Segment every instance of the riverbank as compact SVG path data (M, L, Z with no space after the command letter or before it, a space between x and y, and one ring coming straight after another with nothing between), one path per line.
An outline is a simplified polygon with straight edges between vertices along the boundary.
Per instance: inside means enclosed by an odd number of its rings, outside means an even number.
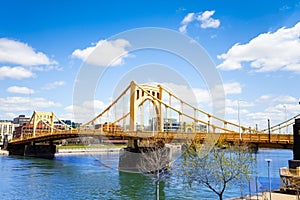
M127 146L123 145L105 145L99 144L101 145L71 145L61 146L57 146L57 153L54 155L66 155L73 154L85 154L106 153L110 152L117 153L123 148Z
M54 155L62 155L79 154L84 154L101 153L117 153L119 152L121 148L65 148L63 149L58 149L58 152Z
M86 154L105 153L119 153L119 152L121 149L127 147L124 145L94 145L90 146L80 145L69 145L65 146L57 146L57 153L55 154L56 156L63 155ZM170 145L172 148L173 152L177 153L176 152L181 150L181 146L179 145ZM8 151L4 150L0 150L0 155L7 156L9 155Z
M122 147L105 146L97 147L85 147L65 146L63 147L58 147L57 152L55 155L57 156L61 155L80 154L84 154L101 153L110 153L108 152L114 153L118 153ZM0 150L0 156L8 156L9 154L9 152L5 150Z
M1 155L4 156L8 156L9 154L9 152L5 150L0 150L0 157Z

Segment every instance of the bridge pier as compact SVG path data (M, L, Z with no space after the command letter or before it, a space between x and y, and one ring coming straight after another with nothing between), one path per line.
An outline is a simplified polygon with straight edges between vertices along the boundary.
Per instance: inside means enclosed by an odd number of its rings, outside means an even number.
M150 169L154 169L156 170L150 170L147 172L153 172L157 170L163 170L161 169L155 169L159 166L166 164L164 167L168 167L167 165L171 162L171 158L172 152L170 147L166 147L164 143L154 144L147 146L139 147L139 140L135 139L132 139L128 141L128 145L127 147L120 150L119 159L119 169L120 171L131 172L144 172L145 168ZM142 165L148 165L146 166L140 166ZM164 162L162 163L157 163L159 162Z
M29 157L44 158L49 159L53 159L57 150L55 145L51 144L17 144L15 145L8 145L7 150L9 151L9 155L16 155Z
M139 148L138 145L139 140L135 139L129 139L128 142L127 147L120 150L119 159L119 170L121 171L134 172L138 172L138 164L141 159L141 153Z
M294 141L293 146L293 160L289 160L289 168L297 169L295 168L300 167L300 118L297 119L295 119L295 124L293 126L293 137Z

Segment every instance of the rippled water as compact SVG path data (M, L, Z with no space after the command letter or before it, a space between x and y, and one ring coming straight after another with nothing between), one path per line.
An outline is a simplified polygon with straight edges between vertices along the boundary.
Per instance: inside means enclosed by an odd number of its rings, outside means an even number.
M59 155L53 160L0 156L0 199L6 200L7 199L48 199L129 199L155 199L155 185L149 177L139 174L119 172L117 169L118 163L118 153L104 153L93 155ZM271 168L272 185L273 189L279 188L279 168L284 167L288 165L288 160L292 158L292 151L288 150L274 150L262 149L256 154L257 162L257 183L254 178L249 184L245 184L242 194L256 192L256 184L260 190L267 190L268 186L268 180L267 175L268 171L265 159L268 158L272 159ZM217 199L215 195L205 188L197 186L190 188L184 186L179 178L171 175L166 181L161 183L160 194L161 199ZM227 190L224 196L225 198L237 197L241 195L241 191L240 187L235 187Z

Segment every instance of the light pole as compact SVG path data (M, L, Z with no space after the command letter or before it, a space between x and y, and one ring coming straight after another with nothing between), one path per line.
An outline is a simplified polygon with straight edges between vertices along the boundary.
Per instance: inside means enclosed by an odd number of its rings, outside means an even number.
M239 133L239 139L242 140L241 130L239 129L241 129L240 126L240 100L238 100L238 119Z
M271 185L270 170L270 162L273 160L269 159L265 159L266 163L267 161L268 167L268 173L269 187L270 200L271 200Z
M288 125L287 118L287 109L286 105L283 106L285 110L285 114L286 128L286 134L288 134L288 128L287 123Z

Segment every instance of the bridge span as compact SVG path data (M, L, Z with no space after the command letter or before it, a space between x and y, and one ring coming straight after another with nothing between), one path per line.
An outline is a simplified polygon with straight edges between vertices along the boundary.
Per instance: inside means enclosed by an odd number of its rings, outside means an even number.
M136 151L141 145L150 144L154 144L158 141L163 144L175 142L180 143L189 142L193 140L202 141L211 137L233 143L242 141L258 147L285 148L293 148L293 134L282 134L281 130L293 125L295 120L299 115L269 128L265 130L257 130L252 127L247 127L236 124L208 113L187 102L160 85L155 86L151 85L139 85L132 81L125 89L109 106L88 122L76 128L66 124L61 120L52 112L34 112L29 122L20 128L18 133L15 134L12 140L6 143L6 147L9 151L11 155L15 154L19 155L45 157L53 157L56 150L53 141L71 138L82 137L99 137L124 139L128 140L127 150Z
M239 133L215 133L199 132L195 133L183 132L157 132L153 134L152 132L142 132L136 131L132 132L116 131L90 130L83 130L73 129L75 130L62 131L54 132L50 134L46 134L35 136L21 138L12 140L9 144L14 145L24 144L39 143L43 143L51 141L55 141L64 139L82 137L104 137L109 139L113 139L136 140L156 140L163 141L166 143L186 143L192 141L196 141L203 142L209 135L222 141L232 143L243 142L256 145L260 147L278 148L291 149L293 148L293 134L272 134L270 135L266 133L254 134L244 133L241 140Z

